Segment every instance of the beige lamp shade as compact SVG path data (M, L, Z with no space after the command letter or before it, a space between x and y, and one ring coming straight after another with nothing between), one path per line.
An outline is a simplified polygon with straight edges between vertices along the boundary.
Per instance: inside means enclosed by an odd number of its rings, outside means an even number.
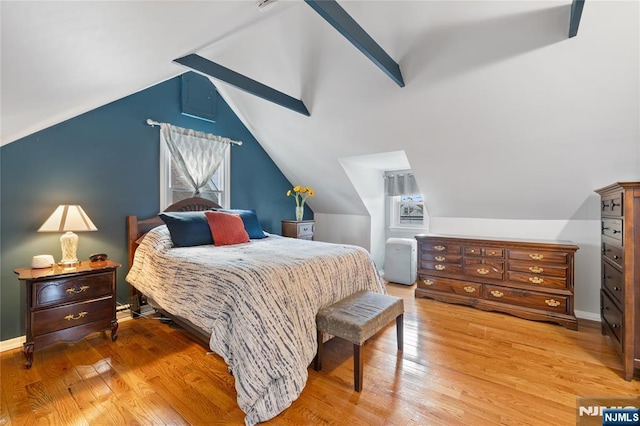
M38 232L65 232L60 239L63 258L62 256L61 264L71 266L78 263L77 255L78 237L73 231L79 232L84 231L96 231L97 228L79 205L60 205L38 230Z

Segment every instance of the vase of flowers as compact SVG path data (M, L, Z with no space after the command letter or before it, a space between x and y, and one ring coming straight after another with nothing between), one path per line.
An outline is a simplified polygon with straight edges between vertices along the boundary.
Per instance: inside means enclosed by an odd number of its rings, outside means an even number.
M307 198L314 196L314 190L310 187L296 186L292 189L287 191L287 196L294 196L296 203L295 215L296 221L301 221L303 217L304 209L304 205Z

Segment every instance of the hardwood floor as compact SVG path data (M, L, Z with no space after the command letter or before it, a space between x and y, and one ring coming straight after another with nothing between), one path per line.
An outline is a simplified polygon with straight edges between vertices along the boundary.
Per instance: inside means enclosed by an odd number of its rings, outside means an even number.
M553 325L422 299L414 300L412 287L390 284L388 293L405 298L404 353L397 353L394 321L364 346L364 385L362 393L353 392L352 344L336 339L326 343L323 371L315 372L310 366L308 383L301 396L288 409L264 425L344 424L367 425L571 425L576 423L576 396L640 396L640 381L627 382L621 378L621 361L601 334L599 324L580 320L578 332ZM112 343L106 334L96 333L75 344L60 344L35 352L33 367L25 371L21 350L6 351L0 355L1 366L0 425L42 424L61 425L180 425L243 424L244 415L237 406L233 379L222 360L194 342L181 330L148 318L121 323L117 342Z

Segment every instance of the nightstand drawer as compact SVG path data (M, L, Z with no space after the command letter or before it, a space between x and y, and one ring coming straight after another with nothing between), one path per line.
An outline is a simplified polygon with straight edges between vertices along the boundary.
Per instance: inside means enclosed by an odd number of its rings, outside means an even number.
M110 295L112 292L112 285L113 275L110 271L104 273L79 276L52 281L38 282L33 285L33 308L39 308L57 304L67 303Z
M298 238L302 238L309 237L313 236L314 230L314 224L312 223L298 223L297 226L297 234Z
M113 316L113 297L107 297L107 298L86 302L60 306L32 312L32 334L36 336L92 322L104 320L111 320Z

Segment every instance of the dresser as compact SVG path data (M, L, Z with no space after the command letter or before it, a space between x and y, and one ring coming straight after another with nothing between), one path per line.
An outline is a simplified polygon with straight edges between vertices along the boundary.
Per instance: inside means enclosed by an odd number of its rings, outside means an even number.
M41 269L18 268L14 270L20 281L26 286L26 340L23 351L26 359L25 366L29 369L33 362L33 354L36 349L41 349L58 342L74 342L95 331L111 330L111 341L117 340L118 324L116 318L116 271L120 264L109 261L94 262L82 261L78 266L71 268L62 268L57 266Z
M601 287L600 291L601 303L601 317L602 333L608 336L622 358L624 379L631 380L635 372L640 371L640 182L619 182L595 191L601 196Z
M282 220L282 235L286 237L296 238L309 240L313 240L314 232L314 220L291 221L293 220Z
M525 241L437 235L416 235L418 246L418 281L414 296L435 299L443 302L469 305L483 310L504 312L527 319L555 322L573 330L577 330L577 320L574 313L574 257L578 247L568 242Z

